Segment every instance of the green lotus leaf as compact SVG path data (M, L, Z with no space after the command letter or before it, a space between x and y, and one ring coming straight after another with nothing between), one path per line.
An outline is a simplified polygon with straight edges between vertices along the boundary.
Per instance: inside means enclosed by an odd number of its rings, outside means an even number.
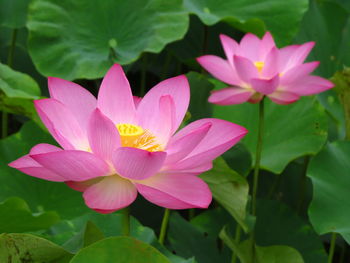
M309 208L309 214L310 220L316 231L320 234L335 232L340 233L347 242L350 243L350 223L349 219L350 215L350 194L349 190L350 184L350 178L349 174L350 168L350 142L339 141L327 145L323 151L322 151L311 160L307 174L312 180L314 190L313 199Z
M298 27L303 15L307 10L308 4L307 0L284 1L276 0L237 0L233 1L221 0L185 0L184 3L185 7L192 13L196 14L206 25L213 25L220 21L224 21L237 28L243 31L249 32L253 32L261 36L266 30L270 30L280 44L288 44L292 39L298 30Z
M142 52L152 52L157 53L161 51L167 43L181 39L187 31L188 23L188 13L183 9L181 0L168 1L156 0L132 0L128 1L120 0L90 1L80 0L76 1L64 0L35 0L30 6L27 26L29 30L29 52L38 70L45 76L53 76L68 79L86 78L91 79L102 77L112 63L127 64L137 59Z

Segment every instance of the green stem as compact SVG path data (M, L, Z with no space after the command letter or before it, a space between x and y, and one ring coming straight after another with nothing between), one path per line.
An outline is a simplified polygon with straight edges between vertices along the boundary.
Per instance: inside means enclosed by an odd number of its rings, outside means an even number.
M146 84L146 80L147 64L147 56L148 55L144 54L142 59L141 72L141 82L140 95L142 98L145 94Z
M170 211L171 210L166 208L164 212L164 215L162 220L160 233L159 238L159 243L163 245L164 243L165 238L168 224L170 212Z
M260 166L262 148L263 140L264 120L264 98L260 101L259 106L259 112L258 133L258 138L256 152L255 162L254 171L253 183L252 204L252 215L256 217L256 204L258 185L258 181Z
M131 235L130 234L130 209L131 208L127 207L122 210L123 214L122 223L122 235L127 236Z
M258 132L258 136L256 152L254 169L253 182L252 203L252 215L256 217L256 207L257 197L258 183L260 166L262 147L263 143L264 123L264 98L260 101L259 106L259 111ZM251 243L252 245L251 250L253 262L257 261L256 260L255 249L255 229L253 229L251 235Z
M330 248L329 250L328 263L332 263L333 259L334 251L335 251L335 247L337 235L338 234L333 232L331 238Z
M9 49L7 60L7 62L8 66L12 68L13 64L13 60L16 42L17 36L17 29L14 29L12 33L12 36L11 45ZM1 137L4 138L8 135L8 113L3 110L2 115L1 131L2 131Z
M7 64L10 68L11 67L13 66L13 60L15 47L17 36L17 29L14 29L12 33L12 36L11 45L8 53Z
M241 235L241 228L239 224L237 224L236 229L235 237L235 241L236 245L238 245L240 241ZM232 256L231 263L236 263L237 259L237 256L235 252L233 250Z

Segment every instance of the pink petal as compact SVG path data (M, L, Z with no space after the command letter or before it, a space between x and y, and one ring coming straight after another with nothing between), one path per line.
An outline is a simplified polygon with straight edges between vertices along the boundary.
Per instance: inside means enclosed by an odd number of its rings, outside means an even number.
M91 179L84 181L79 181L81 182L75 181L65 181L66 185L75 190L80 192L84 192L86 189L92 185L97 183L104 179L106 177L99 177Z
M216 78L222 81L231 85L239 85L241 81L240 80L235 70L231 64L227 61L219 57L211 55L207 55L197 58L197 62L204 68L212 75ZM231 58L231 62L232 60L234 58Z
M130 86L128 81L121 66L115 63L109 70L105 76L103 80L99 91L97 105L100 110L110 119L116 124L121 123L135 123L136 110Z
M302 64L309 54L315 45L315 42L308 42L299 46L299 47L295 53L290 59L290 63L291 63L294 65Z
M176 139L172 139L169 143L168 147L167 148L167 157L165 162L167 163L167 164L176 162L182 159L188 155L202 140L205 137L209 130L212 125L210 122L204 124L200 127L188 133L181 137L177 137Z
M212 119L204 119L198 120L190 124L178 132L173 138L175 140L178 138L182 137L196 129L207 123L211 123L211 127L206 135L192 152L183 160L179 162L168 167L169 170L175 170L190 169L212 161L230 148L235 144L242 138L244 137L247 131L244 127L237 125L227 121L216 119L210 118Z
M130 179L137 180L142 180L147 178L155 174L159 171L163 164L166 157L166 152L150 152L136 148L120 147L113 154L112 159L115 169L120 176Z
M278 86L279 82L279 77L277 74L276 76L270 79L252 79L251 82L252 86L254 90L265 95L266 95L270 94L274 92Z
M175 103L171 95L164 95L159 98L159 102L153 106L151 111L147 113L143 112L139 119L139 125L144 129L149 130L152 134L156 136L157 143L158 143L165 147L170 137L175 131L174 129L176 120L176 109ZM150 110L151 108L146 107L147 110Z
M238 56L234 56L234 64L237 71L238 75L244 82L249 83L252 78L258 78L259 76L257 68L254 65L250 60L244 57Z
M158 174L146 180L139 181L135 184L140 194L149 201L157 205L171 209L205 208L209 206L212 200L212 196L209 188L204 181L197 177L189 174L185 175L181 174L166 174Z
M130 181L115 175L106 177L98 183L94 184L85 190L83 195L86 205L92 209L99 211L104 210L108 210L102 213L106 213L118 210L128 206L135 200L137 196L137 192L135 187Z
M260 59L258 60L263 61L265 61L266 57L271 50L272 48L276 47L274 40L270 32L266 32L262 39L260 43L259 55Z
M222 90L213 91L208 100L211 104L212 103L220 105L225 105L240 104L246 102L252 96L253 92L247 89L242 88L230 87L229 88L221 89Z
M262 76L264 76L264 78L271 78L277 74L279 73L279 52L277 48L275 47L270 50L265 59L265 63L263 68L262 71Z
M296 102L300 97L296 94L291 92L285 91L276 91L268 96L272 101L278 104L286 105L289 104Z
M236 53L239 46L237 42L233 39L223 34L220 34L220 39L226 56L231 66L233 66L233 57L235 53Z
M133 100L135 105L136 110L138 106L142 99L142 98L137 96L133 96Z
M173 127L173 131L177 129L181 123L186 113L189 103L190 92L189 85L187 78L183 75L180 76L164 80L150 90L144 97L138 106L137 112L140 122L145 122L149 116L153 115L154 110L157 109L161 97L169 95L172 97L175 107L175 122Z
M186 174L197 175L202 174L202 173L212 169L213 167L213 165L211 161L206 163L201 164L198 166L188 167L190 168L178 170L174 169L173 170L165 165L162 169L162 171L167 173L168 174Z
M317 61L313 62L311 62L299 65L294 67L290 69L284 74L282 75L281 80L281 85L287 85L300 80L300 79L305 77L314 71L317 66L318 68L319 62Z
M280 61L281 65L280 72L283 73L290 69L303 63L306 58L315 44L315 42L309 42L302 45L293 45L280 49Z
M98 156L104 160L111 162L112 158L112 153L121 145L119 133L116 127L110 119L103 115L99 109L96 109L92 114L90 120L88 131L88 137L91 149Z
M292 55L293 57L293 55L297 49L298 49L299 45L290 45L279 49L279 72L284 74L290 67L289 64L289 60Z
M249 59L252 61L259 61L259 48L261 40L255 35L250 33L247 33L242 39L240 42L239 51L238 55Z
M72 113L78 122L83 131L87 130L88 120L91 113L96 107L96 98L88 91L79 85L72 82L57 78L49 77L48 80L48 86L51 98L53 98L59 101L65 105Z
M65 149L80 149L84 150L88 149L88 142L86 136L84 132L81 128L79 124L72 113L65 105L58 101L54 99L42 99L34 101L35 106L38 113L41 119L49 131L58 143Z
M44 143L43 143L35 145L31 148L30 152L31 156L32 154L36 154L52 152L62 151L62 149L56 146Z
M322 78L318 76L307 76L307 77L300 79L298 84L289 86L286 87L287 90L295 93L302 96L309 95L317 94L334 87L334 84L326 79Z
M28 155L26 155L14 161L9 164L10 167L15 168L28 175L42 179L50 181L65 181L65 178L62 177L47 169L43 167ZM30 151L30 154L36 154L50 152L62 151L63 150L55 146L48 144L37 144L39 145L35 145Z
M26 155L14 161L9 164L10 167L15 168L24 173L31 176L42 179L46 180L51 181L61 182L66 180L66 179L43 167L29 156L30 155Z
M208 162L206 163L200 164L199 166L191 167L191 168L186 170L182 170L181 173L183 173L185 172L189 174L198 175L204 172L211 170L213 168L213 164L212 162ZM170 173L173 171L166 171Z
M110 171L109 167L104 161L93 154L88 152L72 150L64 150L66 151L53 152L31 155L29 156L32 158L44 167L63 177L68 181L83 181L97 177L107 175Z

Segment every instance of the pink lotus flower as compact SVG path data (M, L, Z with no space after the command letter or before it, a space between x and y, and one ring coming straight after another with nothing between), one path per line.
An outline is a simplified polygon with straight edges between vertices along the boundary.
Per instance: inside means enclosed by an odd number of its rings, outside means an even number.
M138 192L151 202L170 209L207 208L212 198L209 188L197 175L212 168L212 160L234 145L247 133L246 129L238 125L220 119L201 119L190 124L173 135L180 125L187 110L189 102L189 85L185 76L180 76L163 81L157 85L141 99L133 98L129 84L120 65L114 65L108 72L102 82L97 99L86 90L77 84L57 78L49 78L48 83L51 98L35 101L35 106L40 117L49 131L63 149L49 144L39 144L33 147L28 154L14 161L8 165L32 176L51 181L64 182L73 189L82 192L87 206L102 213L108 213L126 207L135 200Z
M269 97L274 102L280 104L289 104L298 100L300 96L316 94L332 88L333 84L329 81L321 77L308 75L319 65L319 62L313 62L303 63L305 59L315 44L314 42L309 42L302 45L291 45L278 50L271 35L268 31L261 40L256 36L249 33L245 35L239 44L231 38L225 35L220 35L220 37L227 60L211 55L207 55L197 58L197 61L210 73L218 79L230 85L230 87L213 92L209 98L209 102L221 105L239 104L248 101L253 103L257 103L262 99L264 95Z

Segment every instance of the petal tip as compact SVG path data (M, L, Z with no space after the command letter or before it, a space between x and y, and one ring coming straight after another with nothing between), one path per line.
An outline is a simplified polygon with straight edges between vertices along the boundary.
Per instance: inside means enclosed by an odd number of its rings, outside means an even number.
M225 41L227 39L233 39L225 34L221 34L223 33L219 34L219 37L221 41Z
M18 164L17 160L15 160L9 163L8 164L9 167L17 169L18 168L20 167L18 165L17 162Z

